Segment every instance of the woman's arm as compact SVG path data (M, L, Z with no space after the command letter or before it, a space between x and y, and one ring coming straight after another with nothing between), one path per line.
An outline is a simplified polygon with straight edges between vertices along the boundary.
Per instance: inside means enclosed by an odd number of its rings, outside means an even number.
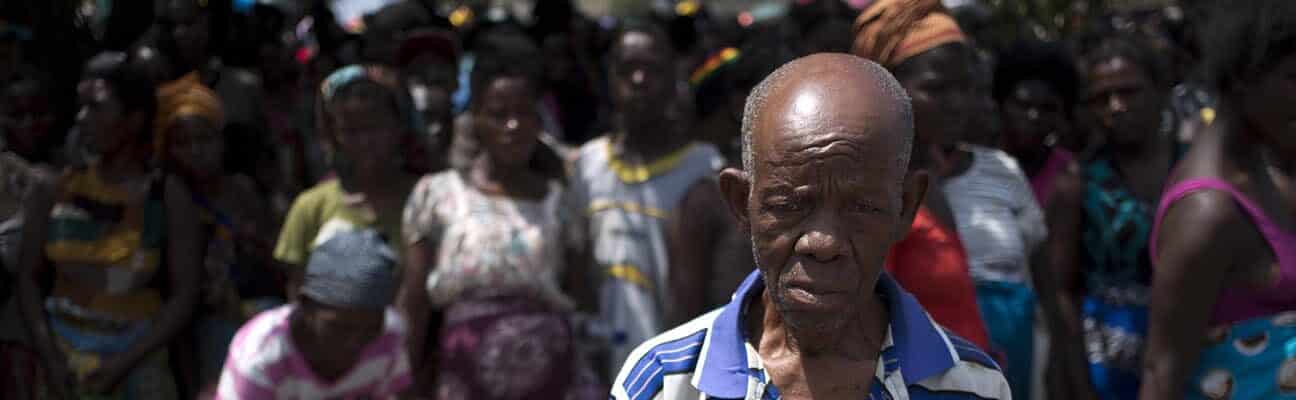
M433 268L431 245L421 241L406 245L404 255L405 262L403 276L396 300L396 307L408 323L408 329L407 346L411 365L415 371L420 370L424 362L423 358L432 308L426 287L427 277Z
M440 226L435 212L434 191L443 188L430 184L430 179L424 178L415 185L402 213L402 237L399 242L404 245L402 277L394 306L406 321L408 326L407 347L409 364L415 372L413 390L418 393L427 393L433 383L424 381L430 374L420 372L435 367L436 359L424 359L430 326L434 322L441 322L433 319L433 308L426 286L428 275L434 269L440 241Z
M1045 259L1033 265L1032 277L1051 336L1053 362L1060 364L1065 395L1074 400L1087 400L1096 398L1089 379L1089 371L1085 348L1085 339L1080 314L1080 295L1082 291L1083 271L1079 264L1083 219L1083 180L1073 168L1058 175L1054 193L1046 211L1049 234L1043 248Z
M176 176L167 176L165 184L164 202L166 210L166 270L170 287L170 293L147 333L123 353L110 359L87 379L92 391L108 391L144 359L174 339L189 322L197 305L200 294L200 278L203 270L200 258L200 227L196 218L199 211L191 199L188 188Z
M50 386L64 390L70 390L75 386L71 376L68 372L66 360L55 344L55 339L48 325L43 305L44 296L41 292L41 277L49 272L44 258L44 248L49 222L49 215L54 202L56 185L48 182L34 184L24 202L22 211L24 220L19 252L18 300L24 323L40 357L51 379Z
M1158 236L1153 238L1159 251L1151 291L1149 313L1149 334L1144 356L1140 400L1175 400L1184 398L1185 384L1196 366L1213 308L1220 292L1224 288L1233 258L1242 253L1244 241L1255 235L1238 234L1253 228L1239 212L1228 193L1210 191L1193 194L1178 201L1165 214Z

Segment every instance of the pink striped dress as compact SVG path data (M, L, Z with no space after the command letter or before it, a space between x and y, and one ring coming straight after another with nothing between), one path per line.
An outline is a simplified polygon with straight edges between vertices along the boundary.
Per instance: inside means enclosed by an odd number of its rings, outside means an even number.
M333 382L327 382L316 376L292 341L289 329L294 306L289 304L261 313L241 328L232 342L220 381L216 400L300 399L386 399L396 397L413 382L409 363L404 347L406 328L404 322L394 310L387 309L383 332L371 343L365 347L357 364L345 375Z

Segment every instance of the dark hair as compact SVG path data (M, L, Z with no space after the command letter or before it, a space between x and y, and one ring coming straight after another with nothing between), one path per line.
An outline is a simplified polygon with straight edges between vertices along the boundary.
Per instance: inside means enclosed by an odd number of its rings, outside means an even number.
M1239 81L1261 76L1283 57L1296 52L1296 2L1289 0L1251 0L1243 3L1219 2L1214 11L1208 14L1208 21L1201 35L1201 41L1205 55L1202 64L1202 70L1208 83L1227 93Z
M705 117L715 112L724 110L729 96L736 90L748 91L776 69L795 58L793 51L784 44L777 35L772 33L753 37L739 49L739 58L731 64L723 66L716 70L712 76L697 84L694 94L694 102L699 116ZM744 97L748 94L743 92Z
M82 79L103 79L111 88L113 93L122 105L124 115L135 112L142 113L143 118L137 138L144 143L151 141L152 136L153 120L156 114L157 105L156 90L153 82L146 73L129 61L126 54L118 52L107 52L94 56L87 64Z
M1158 86L1167 87L1174 83L1167 82L1168 74L1168 68L1165 64L1165 56L1154 49L1143 40L1137 37L1129 35L1118 35L1103 39L1099 44L1084 56L1083 61L1084 72L1087 76L1089 70L1099 63L1119 58L1133 62L1140 68L1147 79Z
M994 69L993 96L998 103L1003 103L1019 83L1029 80L1040 80L1052 88L1062 99L1066 110L1071 110L1078 96L1079 78L1075 66L1075 62L1066 50L1058 44L1032 41L1023 41L1014 45L999 55L997 64Z
M806 55L823 52L832 52L847 53L851 52L854 38L852 20L837 18L831 18L820 22L809 28L804 35L803 54Z
M541 51L522 33L509 30L489 32L480 39L477 45L475 62L470 77L470 85L473 90L472 99L474 104L479 95L492 81L501 77L518 77L526 79L532 90L538 90L543 79L543 68L538 61L541 57Z
M653 37L655 43L668 52L670 56L674 56L676 50L669 36L666 31L661 25L650 20L630 19L623 22L612 37L611 47L608 51L607 56L609 62L615 61L619 55L620 49L620 39L624 36L630 33L643 33Z

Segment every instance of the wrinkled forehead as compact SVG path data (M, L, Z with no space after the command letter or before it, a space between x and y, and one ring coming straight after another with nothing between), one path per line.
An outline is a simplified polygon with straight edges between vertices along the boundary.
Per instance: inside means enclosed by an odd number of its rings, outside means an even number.
M854 82L829 82L816 79L806 82L792 82L771 92L755 126L753 142L756 167L782 166L840 157L851 160L862 169L868 169L875 173L903 173L900 161L906 151L904 137L909 133L902 114L902 106L870 83Z

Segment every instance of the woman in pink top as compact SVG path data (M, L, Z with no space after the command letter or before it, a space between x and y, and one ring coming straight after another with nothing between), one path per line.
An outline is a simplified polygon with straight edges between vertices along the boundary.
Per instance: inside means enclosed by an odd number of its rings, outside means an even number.
M1222 101L1216 119L1200 122L1193 146L1178 166L1160 203L1150 251L1156 272L1153 277L1148 340L1140 399L1288 399L1296 385L1296 362L1289 345L1296 335L1296 263L1296 191L1291 186L1292 161L1296 159L1296 114L1289 103L1296 86L1296 3L1289 0L1256 0L1243 6L1227 5L1212 15L1212 23L1203 39L1207 55L1204 66Z
M391 305L397 286L395 253L374 229L338 233L315 248L306 267L298 301L259 314L239 330L231 345L215 398L219 400L326 399L391 399L402 394L414 382L406 350L407 324Z

